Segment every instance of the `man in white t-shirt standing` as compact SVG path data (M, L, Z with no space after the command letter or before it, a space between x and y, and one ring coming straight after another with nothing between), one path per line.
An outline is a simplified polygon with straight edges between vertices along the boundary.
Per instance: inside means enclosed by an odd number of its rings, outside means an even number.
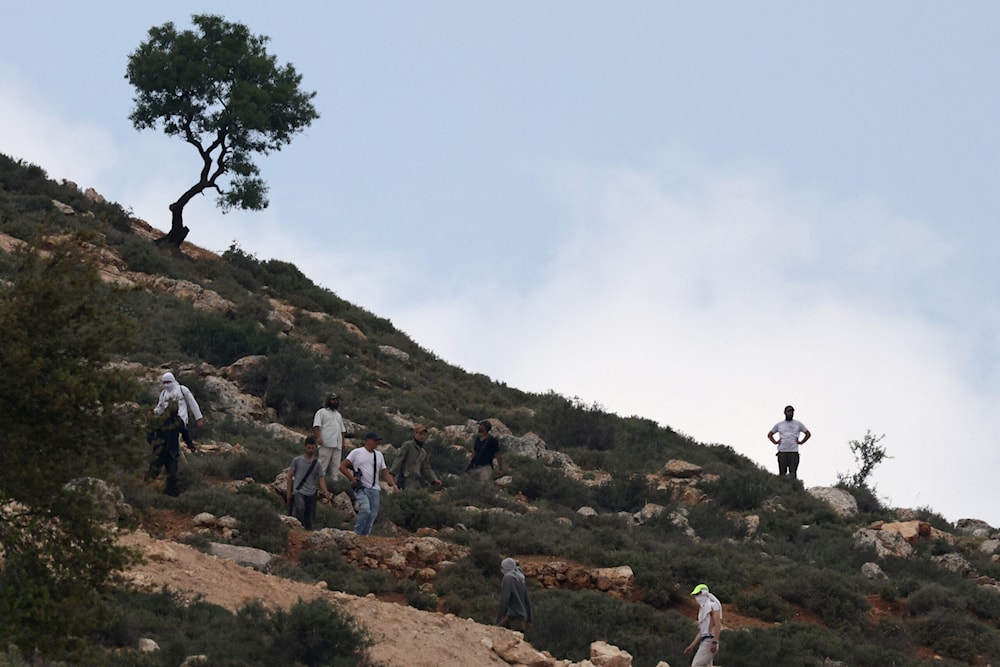
M340 475L339 468L342 456L345 427L339 410L340 400L336 393L330 393L326 399L325 405L315 413L313 424L314 435L318 448L318 457L324 478L328 475L331 481L336 481Z
M785 419L777 423L769 432L767 437L773 444L777 445L777 455L779 470L779 477L789 473L793 479L797 479L797 470L799 463L799 446L811 439L811 434L804 424L794 419L794 407L789 405L784 408ZM799 435L804 435L800 441ZM774 438L777 433L778 438Z

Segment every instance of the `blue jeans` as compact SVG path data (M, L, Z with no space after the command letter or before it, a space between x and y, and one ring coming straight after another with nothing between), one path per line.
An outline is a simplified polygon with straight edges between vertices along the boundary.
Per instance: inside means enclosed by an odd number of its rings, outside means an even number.
M358 507L358 511L354 531L359 535L370 535L374 523L379 512L380 504L380 491L376 488L363 488L355 491L355 497Z

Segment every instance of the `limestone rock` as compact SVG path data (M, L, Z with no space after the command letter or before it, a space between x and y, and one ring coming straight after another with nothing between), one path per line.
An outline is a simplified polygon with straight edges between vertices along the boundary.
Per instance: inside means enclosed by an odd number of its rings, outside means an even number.
M878 558L882 559L888 556L893 556L905 558L912 558L915 549L897 532L891 531L881 531L867 528L857 530L853 535L855 546L868 546L873 547Z
M125 502L123 493L118 486L93 477L85 477L72 480L66 484L66 488L75 490L85 493L95 502L99 517L108 522L117 522L127 519L133 515L133 508Z
M152 639L143 637L138 640L137 645L138 650L145 653L152 652L156 651L160 649L159 645Z
M878 564L871 562L867 562L862 565L861 570L863 576L870 580L875 579L886 579L887 576Z
M260 549L210 542L208 552L217 557L232 560L240 564L265 573L270 571L272 557L270 553Z
M838 515L844 517L857 515L859 511L856 499L850 493L845 490L834 487L813 487L806 490L810 495L828 504L834 511Z
M607 643L603 641L592 642L590 649L590 661L597 667L632 667L632 656L618 647Z
M509 641L493 641L493 651L510 665L523 665L527 667L550 667L554 661L549 657L536 650L528 644L517 634Z
M966 518L958 520L955 524L956 530L960 533L977 537L990 537L995 532L993 528L984 521L976 519L970 519Z

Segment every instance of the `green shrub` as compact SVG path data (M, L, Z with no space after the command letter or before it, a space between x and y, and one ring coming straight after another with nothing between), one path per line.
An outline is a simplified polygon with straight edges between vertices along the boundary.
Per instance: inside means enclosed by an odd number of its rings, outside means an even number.
M929 646L941 655L974 664L981 658L1000 655L1000 640L997 633L974 621L959 610L939 607L914 621L912 628L912 638L918 643Z
M785 621L792 617L793 613L792 607L773 591L767 590L758 590L737 595L735 602L736 606L743 614L771 622L778 622Z
M828 570L802 566L796 566L783 571L775 587L776 592L787 601L800 605L822 617L825 623L834 628L845 628L856 627L860 625L869 606L866 599L859 593L857 585L842 574Z
M388 495L382 498L380 511L395 525L403 527L412 532L424 527L439 528L453 525L458 522L459 513L451 506L440 502L425 489L413 488L408 487L405 491Z
M758 468L747 470L727 469L720 477L718 481L701 485L702 490L723 508L735 511L743 511L758 508L769 495L773 493L772 484L773 476Z
M963 599L957 598L953 590L936 583L928 583L906 598L906 610L912 616L922 616L940 610L962 610L965 606Z

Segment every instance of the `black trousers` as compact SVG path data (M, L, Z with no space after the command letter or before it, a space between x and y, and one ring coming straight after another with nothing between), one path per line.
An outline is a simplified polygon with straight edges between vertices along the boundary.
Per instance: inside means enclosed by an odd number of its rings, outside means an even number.
M293 499L295 510L295 514L302 524L305 529L311 531L314 525L318 498L316 494L309 496L295 492Z
M777 456L779 471L779 476L783 476L790 473L791 477L797 479L797 470L799 463L800 457L798 452L778 452Z

